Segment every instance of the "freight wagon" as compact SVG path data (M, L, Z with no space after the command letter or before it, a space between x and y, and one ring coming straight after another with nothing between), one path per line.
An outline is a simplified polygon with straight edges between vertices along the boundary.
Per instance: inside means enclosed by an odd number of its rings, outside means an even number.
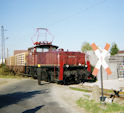
M28 52L25 50L21 51L23 50L18 50L14 51L14 56L12 56L6 59L6 64L7 66L10 70L11 71L15 74L25 73L25 65L27 62L27 58Z
M11 65L8 66L15 71L13 72L17 73L18 72L25 73L26 76L30 76L34 78L38 78L38 84L40 84L40 81L43 80L50 82L57 82L63 84L67 84L78 83L88 81L94 81L97 79L91 74L90 63L89 61L85 61L85 54L81 52L75 52L65 51L62 49L58 49L58 46L52 45L52 43L44 42L36 42L34 46L30 48L28 48L28 52L24 53L20 53L13 56L15 61L14 60L15 64Z

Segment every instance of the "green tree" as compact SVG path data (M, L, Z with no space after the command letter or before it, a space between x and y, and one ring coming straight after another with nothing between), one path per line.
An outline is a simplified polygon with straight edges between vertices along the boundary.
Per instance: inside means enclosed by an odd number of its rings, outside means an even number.
M90 43L86 42L83 43L81 48L82 52L90 50L92 50L91 45L90 47Z
M116 43L113 43L110 50L111 55L114 55L118 53L119 49Z

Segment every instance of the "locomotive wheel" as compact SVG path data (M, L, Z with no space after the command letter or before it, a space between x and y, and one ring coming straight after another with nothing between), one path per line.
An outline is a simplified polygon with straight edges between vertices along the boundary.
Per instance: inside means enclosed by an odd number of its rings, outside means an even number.
M41 74L41 80L49 81L48 80L48 76L46 71L42 71Z
M32 67L29 68L30 72L29 70L29 77L30 75L33 79L34 73L34 68Z
M54 82L54 75L51 75L51 82Z
M37 73L38 85L41 85L41 81L42 77L41 72L41 68L37 68Z
M64 77L63 80L63 85L69 85L70 84L69 77Z
M48 79L47 82L51 82L51 78L49 73L48 75Z
M54 81L54 75L52 71L49 71L48 76L48 82L49 82L53 83Z
M38 85L41 85L41 75L38 75L37 80L38 78Z
M37 72L35 70L34 73L32 77L35 79L37 79Z
M28 68L27 67L26 72L26 73L29 78L30 74L30 69Z

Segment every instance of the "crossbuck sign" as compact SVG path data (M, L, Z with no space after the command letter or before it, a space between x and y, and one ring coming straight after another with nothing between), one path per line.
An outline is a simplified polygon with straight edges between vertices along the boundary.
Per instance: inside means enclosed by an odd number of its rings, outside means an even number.
M111 70L105 60L105 58L108 52L110 46L111 45L107 43L105 47L102 51L101 53L100 51L96 45L95 44L94 42L91 46L93 50L94 50L96 55L98 59L97 63L94 69L92 74L96 76L97 75L99 70L101 66L103 66L109 76L112 72L111 71Z

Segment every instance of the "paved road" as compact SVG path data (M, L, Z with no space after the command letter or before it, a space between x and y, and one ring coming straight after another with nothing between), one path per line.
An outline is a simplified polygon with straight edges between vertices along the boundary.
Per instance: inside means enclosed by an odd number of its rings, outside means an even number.
M51 84L45 83L42 85L38 86L36 80L32 80L30 79L28 80L24 80L21 82L8 86L3 89L0 90L0 113L67 113L67 110L66 110L58 105L58 103L53 100L50 93L50 88Z

